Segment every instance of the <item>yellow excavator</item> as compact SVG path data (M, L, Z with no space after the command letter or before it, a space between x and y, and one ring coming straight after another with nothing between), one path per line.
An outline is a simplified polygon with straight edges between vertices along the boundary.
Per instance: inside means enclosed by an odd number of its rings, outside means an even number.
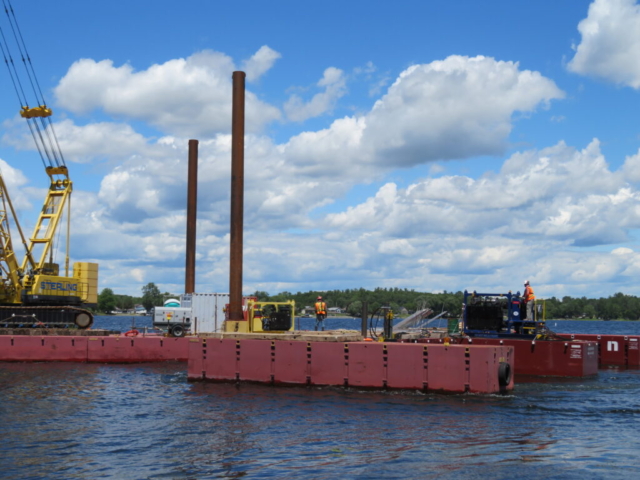
M65 328L89 328L93 322L93 315L89 309L97 304L98 278L98 264L79 261L73 264L73 273L69 274L70 214L72 183L50 119L52 112L47 106L39 86L16 19L10 0L2 0L9 24L30 84L35 95L37 106L31 108L21 81L21 74L15 64L4 28L0 24L0 47L20 103L20 115L27 121L50 182L50 186L32 236L26 239L20 226L4 180L0 172L0 328L30 327ZM66 254L63 276L58 264L54 262L54 240L66 208ZM25 250L24 258L20 262L15 251L10 230L11 220L17 229Z

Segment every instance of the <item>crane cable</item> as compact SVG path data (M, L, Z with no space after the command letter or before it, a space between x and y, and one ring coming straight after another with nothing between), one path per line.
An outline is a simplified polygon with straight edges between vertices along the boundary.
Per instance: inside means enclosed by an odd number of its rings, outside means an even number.
M23 87L6 38L3 30L0 25L0 47L21 107L20 114L26 119L42 161L45 167L65 167L65 161L50 117L53 112L48 108L38 81L10 0L2 0L5 11L30 84L38 106L33 108L29 108L29 103Z

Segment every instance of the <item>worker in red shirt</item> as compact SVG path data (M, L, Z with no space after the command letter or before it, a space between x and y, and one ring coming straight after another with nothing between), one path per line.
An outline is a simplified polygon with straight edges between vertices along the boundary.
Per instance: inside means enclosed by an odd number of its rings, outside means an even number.
M525 290L524 288L523 300L526 310L526 320L531 321L535 321L534 312L535 301L535 297L534 292L527 279L524 284Z
M324 331L324 321L326 317L327 309L326 304L323 300L321 296L318 296L315 304L316 320L315 331L318 331L318 327L321 326L321 330Z

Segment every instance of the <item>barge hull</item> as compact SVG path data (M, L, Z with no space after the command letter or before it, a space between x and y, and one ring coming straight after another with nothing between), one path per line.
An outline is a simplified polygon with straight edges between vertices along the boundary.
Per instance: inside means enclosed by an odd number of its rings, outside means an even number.
M599 363L600 366L615 366L640 367L640 336L586 334L564 334L561 336L577 340L597 342Z
M431 345L402 343L306 341L279 341L219 338L191 338L189 344L188 378L193 381L201 380L217 382L240 381L287 385L339 386L370 389L397 389L454 393L496 393L513 389L513 375L504 376L504 370L513 371L514 352L512 347L503 345Z
M585 377L597 375L598 371L597 345L593 342L577 341L546 341L540 340L506 339L472 338L473 344L482 345L504 345L513 346L515 353L515 373L519 375L567 377Z
M411 390L452 393L496 393L513 390L513 375L505 376L505 371L513 373L514 353L513 347L502 345L438 345L344 341L340 335L311 341L303 340L281 340L250 338L171 338L159 336L129 337L124 336L16 335L0 336L0 361L21 362L136 363L170 361L186 361L189 380L228 381L242 381L281 385L347 386L353 388Z
M0 336L0 361L29 362L44 362L48 361L69 362L100 363L130 363L157 362L173 360L180 361L187 361L188 353L188 338L170 338L158 336L139 337L111 336L92 337L84 336Z
M578 340L557 341L474 337L455 339L464 345L511 346L514 350L515 374L533 376L578 377L597 376L598 364L597 343L588 341ZM418 339L417 343L438 344L442 345L443 339Z

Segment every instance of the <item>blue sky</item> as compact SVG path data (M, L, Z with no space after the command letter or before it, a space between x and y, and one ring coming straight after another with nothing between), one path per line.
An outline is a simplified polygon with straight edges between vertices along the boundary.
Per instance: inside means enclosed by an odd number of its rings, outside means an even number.
M197 291L228 291L228 262L231 72L247 71L247 107L244 292L389 287L432 291L473 289L499 292L519 289L528 278L540 296L607 296L619 291L640 296L636 279L640 270L640 128L636 119L640 85L640 7L634 0L558 1L249 2L167 1L99 2L14 0L13 5L47 102L54 110L54 125L74 181L72 259L100 262L100 287L135 295L148 281L177 294L183 289L187 143L190 138L200 139ZM1 104L0 167L26 231L32 229L48 182L23 120L6 69L0 80L5 97Z

